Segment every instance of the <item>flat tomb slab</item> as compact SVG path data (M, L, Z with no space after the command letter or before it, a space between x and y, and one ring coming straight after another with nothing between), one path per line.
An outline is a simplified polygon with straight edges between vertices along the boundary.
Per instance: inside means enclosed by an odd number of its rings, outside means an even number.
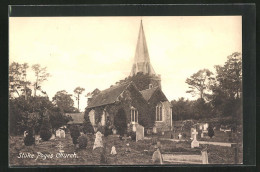
M162 158L164 162L176 163L191 164L202 164L202 156L200 155L184 155L168 154L162 154Z

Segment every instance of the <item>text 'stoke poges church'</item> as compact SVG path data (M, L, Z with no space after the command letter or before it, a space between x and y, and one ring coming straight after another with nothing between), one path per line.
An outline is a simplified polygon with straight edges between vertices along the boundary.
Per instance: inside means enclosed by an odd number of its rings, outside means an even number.
M151 130L156 133L171 130L173 126L172 123L172 112L171 105L161 89L161 76L156 74L151 64L142 23L141 21L135 55L133 64L130 76L124 80L122 80L115 85L97 94L88 100L88 104L86 111L93 126L95 129L99 126L108 126L109 128L113 127L121 134L126 133L129 129L135 131L137 125L141 125L144 126L145 130Z

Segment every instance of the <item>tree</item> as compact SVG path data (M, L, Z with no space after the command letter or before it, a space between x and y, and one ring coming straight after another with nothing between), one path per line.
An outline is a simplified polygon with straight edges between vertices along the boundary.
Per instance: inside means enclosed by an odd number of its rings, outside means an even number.
M174 120L180 120L191 119L192 117L192 102L188 100L186 100L182 97L180 98L176 101L176 100L171 101L172 106L172 110L173 116L172 116Z
M185 92L190 93L193 95L191 96L197 96L198 94L200 98L203 99L208 95L210 91L210 87L214 79L213 76L212 78L213 73L207 69L202 69L204 70L199 70L198 72L193 74L193 75L186 79L186 83L189 85L189 89L191 89Z
M72 98L71 97L72 95L67 93L67 91L63 90L61 90L56 93L52 99L53 104L60 108L62 112L67 113L77 112L77 110L74 106L74 102Z
M238 99L241 97L242 89L242 54L237 52L235 52L228 56L224 66L219 66L221 65L215 66L217 74L216 78L218 82L219 86L223 91L229 98L234 98Z
M242 66L242 54L237 52L235 52L228 56L227 60L223 66L217 65L219 66L215 66L216 72L216 81L214 85L212 87L212 91L213 93L211 99L211 103L214 108L216 112L220 116L232 116L233 120L234 120L234 124L237 123L237 124L242 121Z
M50 74L48 73L47 72L47 67L41 67L40 64L36 64L32 66L32 70L34 71L36 79L35 80L34 85L33 83L34 89L34 96L36 96L36 91L39 90L44 94L46 94L46 92L44 92L41 88L41 84L48 79L49 76L50 78Z
M43 141L47 141L51 138L52 134L52 129L49 118L49 113L47 109L45 112L45 113L42 123L40 131L40 137L41 137Z
M62 112L58 107L54 107L51 111L50 116L50 122L53 130L55 131L59 128L65 125L70 121L73 119L69 116L67 116L63 113Z
M74 89L74 93L77 95L75 96L77 101L78 101L78 111L80 111L79 107L80 95L86 90L84 88L78 87Z
M19 96L22 94L24 94L26 101L27 99L27 97L30 96L31 93L29 88L28 87L30 84L29 80L28 82L26 77L27 75L27 70L29 67L27 63L21 64L20 64L16 62L12 62L10 66L9 67L9 85L10 97L14 97L13 94L14 93L16 93L18 97Z
M80 135L79 127L75 125L74 125L70 127L70 131L71 137L73 141L74 146L75 145L78 144L78 138Z

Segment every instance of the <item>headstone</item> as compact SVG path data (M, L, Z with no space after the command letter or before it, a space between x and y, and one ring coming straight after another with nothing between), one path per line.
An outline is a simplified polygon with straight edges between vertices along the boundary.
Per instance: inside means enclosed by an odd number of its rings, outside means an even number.
M158 163L162 164L162 156L158 147L157 149L153 154L152 159L153 163Z
M36 137L35 135L35 140L36 142L35 143L36 145L39 144L40 140L41 139L39 135L37 135Z
M133 130L135 133L136 131L136 125L133 125L132 131Z
M113 134L115 135L117 132L117 130L116 129L112 129Z
M202 132L201 134L201 138L204 138L204 133Z
M195 129L192 134L194 135L193 141L191 143L191 148L199 147L199 142L197 140L197 136L198 132L195 130L197 129Z
M202 155L202 164L208 164L208 156L207 149L205 149L201 151Z
M207 122L205 125L204 123L204 130L207 131L208 130L208 126L209 126Z
M155 127L153 127L153 133L157 133L157 128Z
M162 136L163 135L166 133L162 132Z
M102 147L103 147L102 134L102 133L98 131L96 134L95 140L93 148L93 151L95 148Z
M195 128L191 128L191 138L189 139L193 140L194 138L194 134L193 133L196 129Z
M181 133L179 133L178 138L180 141L182 138L182 137Z
M130 147L128 142L126 145L126 152L130 152Z
M60 131L60 136L61 138L65 138L65 131L63 130Z
M24 131L24 136L25 138L28 134L28 132L26 131Z
M53 133L50 139L50 140L54 140L56 138L54 134Z
M56 130L56 137L60 138L62 136L60 135L61 129L57 129L59 130Z
M137 125L136 128L136 142L139 140L143 140L144 136L144 127L140 125Z
M112 155L116 155L117 154L115 146L112 146L111 153Z

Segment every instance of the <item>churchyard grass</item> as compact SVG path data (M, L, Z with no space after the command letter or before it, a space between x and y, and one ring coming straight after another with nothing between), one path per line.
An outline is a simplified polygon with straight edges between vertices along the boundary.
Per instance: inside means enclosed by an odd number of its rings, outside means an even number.
M67 134L65 139L61 138L44 142L40 142L38 145L30 146L24 146L23 140L23 136L16 136L10 137L9 142L10 146L9 153L10 160L9 164L12 166L56 165L100 165L100 154L103 148L97 148L93 152L94 136L88 135L88 144L86 149L82 150L75 150L72 141L71 137ZM115 135L111 135L104 139L106 143L106 148L107 164L101 164L104 165L152 165L152 155L155 150L154 146L151 139L147 140L141 140L137 142L129 140L125 141L120 139ZM216 146L212 145L208 145L209 164L234 164L234 155L233 148ZM190 149L190 141L186 141L174 142L167 140L160 140L162 153L173 153L175 152L191 154L200 154L200 149ZM44 160L39 157L36 161L35 158L18 158L19 153L28 153L35 154L36 157L38 152L45 154L56 154L60 150L56 147L59 143L60 141L64 146L64 153L68 153L72 154L75 152L79 158L48 158ZM110 155L111 148L113 145L116 147L117 155ZM126 143L129 143L131 151L129 153L125 153L126 147ZM238 152L242 153L242 148L240 147ZM238 163L242 163L242 158L240 158Z

